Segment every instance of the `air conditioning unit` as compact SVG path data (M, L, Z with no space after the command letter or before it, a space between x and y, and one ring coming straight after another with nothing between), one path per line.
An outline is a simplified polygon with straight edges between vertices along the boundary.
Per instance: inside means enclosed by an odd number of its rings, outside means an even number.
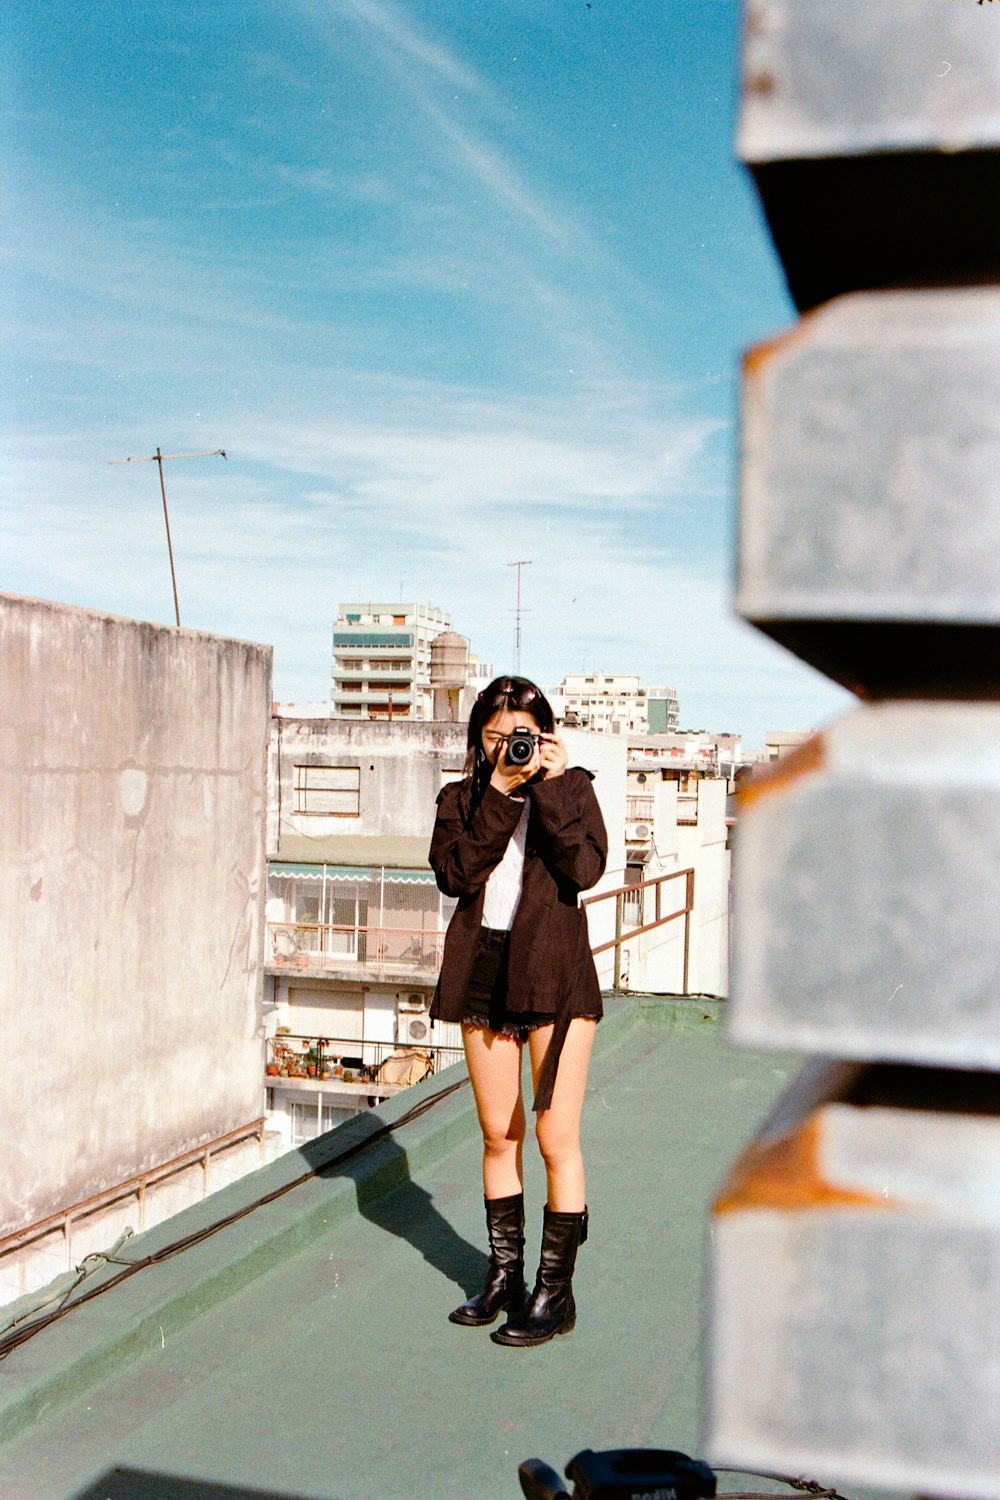
M411 1012L426 1011L429 1007L429 1000L425 994L413 992L399 997L398 1007L400 1012Z
M642 822L626 823L626 836L627 840L638 841L648 841L652 835L652 828L650 824Z
M431 1023L429 1013L426 1009L421 1012L400 1013L397 1017L396 1032L397 1045L406 1046L426 1046L430 1044L431 1032Z

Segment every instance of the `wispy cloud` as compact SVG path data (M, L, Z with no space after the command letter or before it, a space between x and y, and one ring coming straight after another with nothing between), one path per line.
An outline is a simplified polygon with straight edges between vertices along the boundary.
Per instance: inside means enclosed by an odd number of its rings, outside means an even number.
M395 76L398 87L407 93L423 116L433 137L446 148L455 167L500 209L543 240L547 249L555 246L567 254L593 256L601 252L598 243L571 211L555 204L550 193L531 181L517 161L510 144L526 130L491 82L399 8L383 0L342 0L344 11L357 21ZM308 9L316 16L319 12L312 0Z
M481 100L491 98L492 92L478 73L447 46L419 29L409 14L384 0L341 0L344 10L361 22L374 34L387 43L398 58L407 60L422 77L460 89L470 96Z

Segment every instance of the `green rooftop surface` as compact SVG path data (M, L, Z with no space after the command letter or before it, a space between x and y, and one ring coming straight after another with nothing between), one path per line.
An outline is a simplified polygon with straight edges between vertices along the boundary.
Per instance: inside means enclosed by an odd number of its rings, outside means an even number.
M716 1185L797 1067L794 1059L730 1048L721 1035L719 1003L635 998L612 1006L598 1032L584 1122L591 1228L574 1281L579 1311L576 1331L532 1351L497 1347L488 1332L450 1325L446 1313L480 1284L485 1263L479 1136L464 1068L452 1068L123 1245L121 1255L134 1261L235 1214L242 1215L173 1256L145 1267L42 1330L0 1362L0 1498L10 1500L250 1500L257 1496L344 1500L500 1500L519 1495L517 1464L541 1456L559 1470L582 1448L656 1445L700 1454L707 1209ZM536 1257L545 1189L536 1151L527 1161L529 1273Z

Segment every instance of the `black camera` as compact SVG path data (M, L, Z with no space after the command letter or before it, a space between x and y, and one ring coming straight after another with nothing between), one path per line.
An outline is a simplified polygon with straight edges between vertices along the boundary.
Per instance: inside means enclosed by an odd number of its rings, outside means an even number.
M529 763L534 755L536 746L541 742L542 736L523 729L517 729L507 738L506 759L508 764L516 766L523 766Z
M571 1497L556 1472L540 1459L528 1459L519 1466L519 1480L526 1500L711 1500L716 1494L716 1475L706 1464L676 1450L621 1449L598 1452L584 1450L576 1455L566 1467L565 1473L574 1485Z

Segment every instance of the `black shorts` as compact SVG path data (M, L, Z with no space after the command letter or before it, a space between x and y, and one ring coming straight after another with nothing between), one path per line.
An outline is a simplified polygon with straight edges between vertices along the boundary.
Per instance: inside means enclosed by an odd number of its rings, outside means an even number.
M555 1014L508 1010L507 1004L510 931L481 927L477 952L467 988L460 1024L473 1028L483 1029L524 1042L531 1031L555 1023Z

